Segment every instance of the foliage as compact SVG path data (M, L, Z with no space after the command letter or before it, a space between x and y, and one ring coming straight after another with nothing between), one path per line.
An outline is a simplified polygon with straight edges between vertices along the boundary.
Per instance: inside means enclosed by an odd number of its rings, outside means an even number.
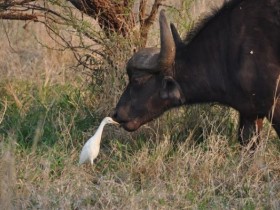
M279 182L280 144L269 124L265 124L261 144L254 154L241 147L236 138L238 116L234 110L213 104L171 110L153 122L146 125L134 133L128 133L119 128L107 126L104 131L100 154L93 167L86 165L81 167L77 165L79 154L83 144L94 133L102 118L108 115L114 106L123 88L126 79L124 75L125 62L131 53L134 41L112 33L109 37L92 27L92 21L81 16L79 20L70 9L66 16L75 27L66 24L48 29L49 37L41 25L35 26L19 22L2 21L0 25L0 38L1 50L0 71L1 75L0 88L0 203L1 209L183 209L279 209L280 184ZM86 75L68 70L75 65L75 57L85 64L90 64L91 71L87 72L91 79L90 83ZM179 14L170 7L168 11L174 18L174 22L182 29L188 29L189 25L181 20L186 13ZM96 39L102 41L100 45L94 44L86 32ZM50 1L63 7L68 10L63 1ZM69 48L74 50L74 55L69 52ZM65 40L58 39L57 34ZM59 51L51 50L59 47ZM75 32L68 35L67 31Z
M148 38L149 31L155 20L159 8L162 4L162 0L155 0L150 3L146 0L141 0L137 10L134 10L137 1L87 0L53 1L27 0L21 0L19 1L4 1L0 2L0 19L19 20L27 21L24 27L28 27L32 22L44 24L47 35L49 35L57 45L52 49L63 50L70 49L78 62L77 66L81 66L90 71L88 73L93 74L106 62L110 69L120 68L115 63L115 49L129 49L130 53L136 48L145 46ZM152 4L151 11L148 9Z
M0 171L0 206L6 209L29 209L33 208L46 209L132 209L185 209L278 209L280 204L279 165L279 138L275 142L273 135L266 137L269 129L263 132L263 141L257 151L253 154L240 147L237 141L232 139L231 125L236 117L230 110L218 107L193 107L182 116L183 110L179 110L166 114L154 123L144 127L135 134L131 135L114 127L105 127L100 156L97 159L94 166L86 165L81 167L77 165L79 153L83 144L94 132L102 118L98 112L92 111L99 109L88 100L87 90L74 87L68 84L59 84L46 87L42 87L37 84L10 82L15 93L7 92L5 83L1 83L2 97L0 110L1 114ZM200 144L196 142L197 138L204 138ZM201 137L193 134L199 129ZM18 105L24 103L24 108Z

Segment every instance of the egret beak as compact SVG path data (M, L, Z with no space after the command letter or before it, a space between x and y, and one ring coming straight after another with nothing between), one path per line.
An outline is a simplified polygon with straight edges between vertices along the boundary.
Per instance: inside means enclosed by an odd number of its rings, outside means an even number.
M119 125L121 124L115 121L113 121L112 124Z
M119 123L115 122L112 124L119 125L121 125Z
M121 124L117 122L115 116L114 118L115 114L113 114L110 116L112 120L111 124L119 125Z

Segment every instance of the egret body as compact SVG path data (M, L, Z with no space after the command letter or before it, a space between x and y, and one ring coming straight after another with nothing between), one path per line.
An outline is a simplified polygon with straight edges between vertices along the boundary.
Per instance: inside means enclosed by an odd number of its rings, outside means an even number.
M83 147L80 155L79 164L82 164L88 161L92 164L93 164L93 160L98 156L100 148L101 137L102 135L103 129L106 124L120 124L116 122L110 117L105 117L102 121L96 132L86 143Z

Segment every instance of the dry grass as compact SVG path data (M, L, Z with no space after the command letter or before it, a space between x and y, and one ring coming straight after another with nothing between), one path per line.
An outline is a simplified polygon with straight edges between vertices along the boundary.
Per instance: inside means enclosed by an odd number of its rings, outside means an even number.
M6 24L6 33L0 33L1 51L0 70L1 74L0 89L0 209L280 209L280 142L266 122L261 144L254 154L239 146L236 139L237 117L233 110L217 106L197 106L186 110L182 108L166 113L162 118L132 134L111 126L105 128L101 152L94 166L85 165L81 167L77 166L79 153L83 144L94 132L103 116L110 111L111 104L100 107L101 102L115 101L121 90L104 83L104 88L93 86L94 92L90 91L86 84L86 78L70 71L68 67L72 65L73 58L70 52L56 52L43 48L31 37L35 29L46 42L50 41L38 27L27 32L22 29L22 23ZM120 88L123 81L114 81ZM101 95L104 90L110 94ZM2 23L0 31L4 32ZM108 74L106 79L112 79ZM11 42L7 41L7 34Z
M79 147L65 151L58 145L50 147L41 154L21 150L11 144L2 151L1 168L1 205L8 208L23 209L35 208L44 209L153 209L279 209L280 185L279 181L280 177L279 151L273 143L266 145L262 144L255 154L248 153L237 146L231 147L226 139L213 134L203 143L197 146L189 145L188 141L183 143L175 144L166 139L162 139L161 143L145 142L140 149L127 150L128 144L121 145L118 141L114 140L102 150L95 166L89 166L77 167Z

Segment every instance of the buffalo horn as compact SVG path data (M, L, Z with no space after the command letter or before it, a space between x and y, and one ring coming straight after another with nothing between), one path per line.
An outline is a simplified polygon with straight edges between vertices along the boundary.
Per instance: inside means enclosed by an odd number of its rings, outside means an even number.
M164 10L161 10L159 19L160 27L160 35L161 47L160 49L156 48L145 48L140 50L132 56L133 57L129 60L127 65L128 69L135 69L135 68L142 71L152 73L161 71L167 71L168 68L173 64L175 57L175 45L172 34L169 28L166 17L164 13Z
M170 67L173 63L175 58L175 45L173 37L169 28L169 24L168 23L163 9L160 12L160 16L159 20L160 24L160 36L161 46L160 53L158 61L158 68L163 70Z
M183 45L183 42L174 24L172 23L171 22L170 26L173 37L175 42L176 48L177 48Z

